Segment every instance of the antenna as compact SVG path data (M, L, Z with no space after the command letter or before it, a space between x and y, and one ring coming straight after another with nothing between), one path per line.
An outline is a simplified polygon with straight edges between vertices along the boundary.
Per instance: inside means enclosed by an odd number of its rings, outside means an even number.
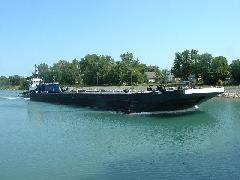
M35 65L35 70L34 74L38 75L39 70L38 72L38 67L35 63L34 67Z
M33 75L36 79L38 76L38 72L39 74L38 67L36 64L34 65L35 69L33 73Z

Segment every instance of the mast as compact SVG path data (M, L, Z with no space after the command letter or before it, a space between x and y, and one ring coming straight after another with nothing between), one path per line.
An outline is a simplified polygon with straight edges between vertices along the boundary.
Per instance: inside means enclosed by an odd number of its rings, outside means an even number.
M33 77L36 78L38 78L38 74L39 70L38 72L38 67L35 63L34 67L35 67L33 74Z

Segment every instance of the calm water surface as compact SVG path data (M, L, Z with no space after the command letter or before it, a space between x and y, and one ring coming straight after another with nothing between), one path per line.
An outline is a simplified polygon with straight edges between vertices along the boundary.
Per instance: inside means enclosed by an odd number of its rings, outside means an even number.
M95 111L88 109L30 101L17 97L18 92L8 91L0 91L0 180L33 180L44 179L55 180L68 179L72 180L85 179L240 179L240 100L221 99L219 98L213 99L201 105L198 111L183 114L161 115L127 115L118 113L102 111Z

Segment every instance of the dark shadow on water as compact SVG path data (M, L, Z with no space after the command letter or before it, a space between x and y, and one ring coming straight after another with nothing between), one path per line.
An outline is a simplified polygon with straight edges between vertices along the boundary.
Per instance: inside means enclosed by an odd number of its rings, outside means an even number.
M102 126L111 126L115 127L122 126L132 126L140 128L149 128L153 127L166 128L170 130L177 128L194 128L198 126L208 126L212 127L218 124L218 120L210 113L199 109L194 111L190 111L178 113L156 114L125 114L120 112L106 111L94 110L90 108L82 108L64 105L57 105L46 103L32 102L30 101L28 105L28 116L30 121L53 122L60 122L62 121L70 123L79 123L79 122L83 123L87 126L90 124L98 124L102 123Z
M110 111L105 111L98 109L86 107L82 107L69 105L65 105L55 104L43 102L37 102L29 101L27 106L28 112L29 114L36 113L42 114L46 114L50 112L72 112L81 114L89 117L94 116L102 117L103 118L114 117L114 119L122 119L127 120L127 119L131 120L148 119L148 120L153 119L169 119L182 118L192 116L204 116L208 114L208 113L199 109L195 109L177 112L160 113L156 114L150 113L139 113L127 114L122 112Z
M30 121L34 122L49 123L49 122L54 123L64 122L67 126L72 124L76 124L76 128L80 124L81 124L87 127L101 126L102 127L112 127L113 129L117 129L122 127L135 129L143 133L146 131L154 129L156 131L163 130L163 132L179 132L184 138L184 134L185 134L197 129L210 129L208 130L214 129L220 125L219 121L211 112L198 109L197 110L178 113L156 114L125 114L120 112L106 111L94 110L90 108L82 108L65 105L56 105L48 103L36 102L32 102L30 101L28 105L28 116ZM164 137L167 134L163 133Z

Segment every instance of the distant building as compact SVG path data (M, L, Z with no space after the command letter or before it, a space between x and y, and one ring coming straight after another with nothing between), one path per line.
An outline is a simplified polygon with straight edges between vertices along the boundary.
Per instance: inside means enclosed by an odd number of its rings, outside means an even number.
M179 83L182 82L182 78L176 77L174 77L174 81L175 83Z
M154 72L145 72L145 74L148 80L148 82L154 83L156 80L156 73Z

